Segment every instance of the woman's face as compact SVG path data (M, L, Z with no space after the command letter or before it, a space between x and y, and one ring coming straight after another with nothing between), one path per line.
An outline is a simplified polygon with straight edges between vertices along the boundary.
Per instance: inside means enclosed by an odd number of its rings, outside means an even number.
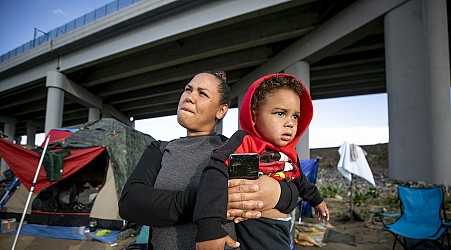
M187 84L183 93L179 101L177 112L177 120L180 125L187 129L187 136L207 135L210 134L214 131L215 124L217 119L222 119L225 115L228 109L227 104L220 104L220 94L218 91L219 80L213 75L206 73L202 73L197 75Z

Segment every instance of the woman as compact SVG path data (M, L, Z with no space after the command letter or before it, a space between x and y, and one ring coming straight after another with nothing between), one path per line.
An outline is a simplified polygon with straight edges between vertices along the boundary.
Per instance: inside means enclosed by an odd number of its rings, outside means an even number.
M178 104L177 113L177 122L187 130L187 136L170 141L167 145L163 146L158 142L151 143L143 154L139 162L124 187L119 203L119 213L122 218L131 222L152 226L152 236L148 238L156 249L195 249L195 240L197 229L192 219L196 198L196 193L202 170L208 162L211 153L223 143L223 138L214 132L215 125L226 115L230 101L230 91L223 72L198 74L187 84ZM261 210L276 208L282 211L289 212L296 206L298 194L294 185L285 183L280 184L270 178L262 178L256 181L236 180L229 182L229 202L228 219L233 219L238 222L248 218L258 218ZM230 233L234 236L234 227L230 223L225 226Z

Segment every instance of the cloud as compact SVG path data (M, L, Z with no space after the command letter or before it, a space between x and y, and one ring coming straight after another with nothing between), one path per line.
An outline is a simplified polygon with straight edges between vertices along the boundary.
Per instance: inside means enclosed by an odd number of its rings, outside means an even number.
M61 14L67 17L68 16L67 13L66 13L60 9L58 8L59 9L55 9L51 11L55 14Z

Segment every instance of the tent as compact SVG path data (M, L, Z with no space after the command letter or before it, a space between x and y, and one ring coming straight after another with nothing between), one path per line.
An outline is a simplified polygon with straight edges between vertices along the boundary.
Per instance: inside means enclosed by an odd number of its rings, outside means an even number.
M122 227L122 220L119 216L117 203L124 184L138 162L147 145L154 139L150 136L133 129L111 118L104 118L100 120L62 129L54 129L49 132L50 142L48 148L49 153L55 155L64 150L69 151L70 155L64 158L61 172L56 168L48 168L54 165L52 161L44 159L44 166L40 171L26 218L29 223L75 226L86 226L90 219L96 219L99 227L115 229ZM11 196L8 202L2 209L2 217L18 217L23 211L25 204L37 167L40 157L38 153L7 141L0 138L0 155L8 164L21 183ZM57 179L48 180L49 172L57 170L52 176ZM84 202L80 202L82 197Z

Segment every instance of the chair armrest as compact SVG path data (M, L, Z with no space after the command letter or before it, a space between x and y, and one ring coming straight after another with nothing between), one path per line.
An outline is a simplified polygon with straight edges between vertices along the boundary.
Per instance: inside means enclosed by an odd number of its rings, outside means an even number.
M443 226L445 226L447 228L451 228L451 222L443 222L443 224L442 222Z
M393 217L397 217L401 216L401 214L395 213L385 213L377 212L372 210L368 210L368 212L374 214L375 218L378 218L378 221L382 223L384 227L385 228L389 227L388 226L384 220L384 218L388 217L393 218Z
M395 213L382 213L370 210L367 212L372 213L378 216L383 217L397 217L401 216L401 214Z

